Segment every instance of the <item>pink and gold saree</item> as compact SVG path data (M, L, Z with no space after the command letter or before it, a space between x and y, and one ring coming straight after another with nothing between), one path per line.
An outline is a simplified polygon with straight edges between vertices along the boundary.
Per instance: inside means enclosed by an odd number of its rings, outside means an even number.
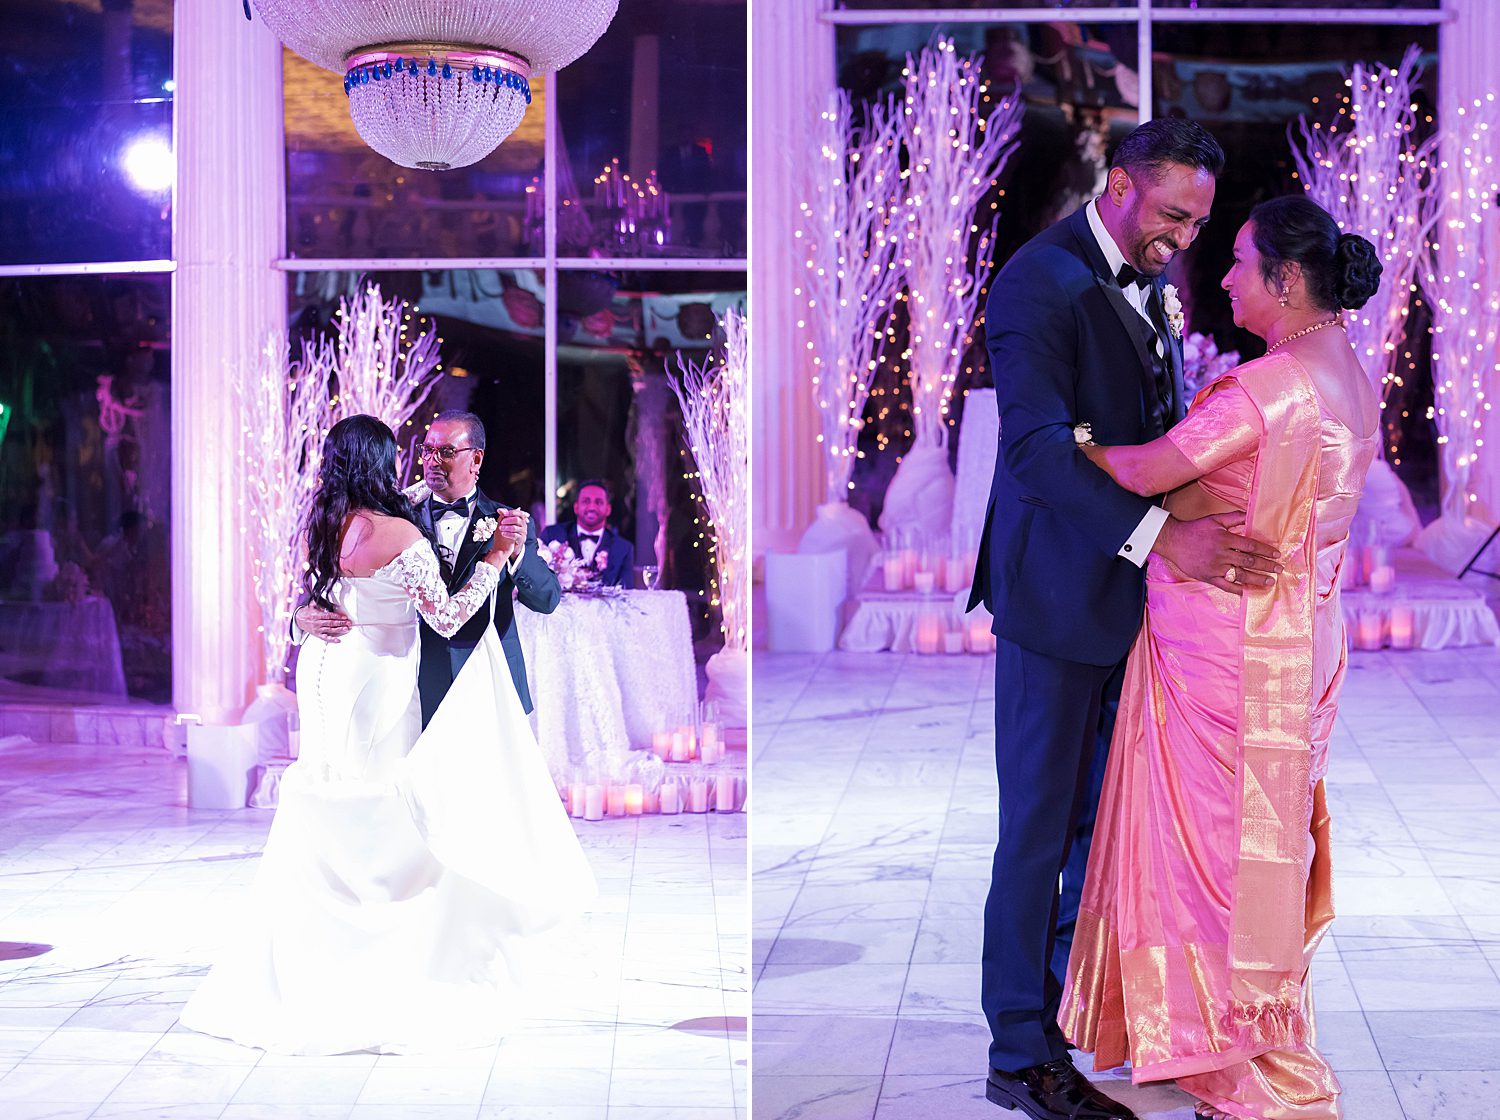
M1280 548L1286 568L1274 587L1237 596L1186 578L1153 555L1148 568L1146 618L1130 657L1059 1022L1065 1034L1103 1070L1130 1061L1135 1082L1175 1078L1185 1090L1232 1115L1260 1120L1322 1120L1339 1116L1337 1079L1315 1046L1307 967L1332 917L1327 811L1321 786L1346 656L1337 576L1376 436L1357 436L1322 408L1308 374L1291 355L1274 354L1241 367L1204 390L1170 439L1203 473L1195 484L1220 507L1247 511L1247 533Z

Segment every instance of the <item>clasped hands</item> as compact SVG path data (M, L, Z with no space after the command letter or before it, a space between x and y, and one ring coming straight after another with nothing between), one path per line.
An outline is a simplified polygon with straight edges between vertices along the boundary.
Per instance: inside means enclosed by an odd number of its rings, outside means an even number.
M482 559L502 569L525 548L530 514L520 509L501 509L496 514L496 529L489 539L489 549ZM293 623L306 633L334 645L353 628L353 623L344 612L326 610L311 602L298 607L293 616Z

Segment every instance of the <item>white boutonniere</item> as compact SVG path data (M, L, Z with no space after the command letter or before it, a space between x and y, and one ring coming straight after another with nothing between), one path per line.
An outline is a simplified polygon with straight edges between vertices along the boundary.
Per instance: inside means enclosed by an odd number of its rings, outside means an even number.
M1093 446L1094 442L1090 423L1085 422L1077 425L1072 430L1075 443L1078 446Z
M492 537L498 526L497 518L489 517L476 521L473 527L472 541L477 543L487 541Z
M1175 286L1171 284L1165 284L1162 290L1163 308L1171 331L1174 337L1180 340L1183 336L1185 321L1182 304Z
M595 568L602 570L608 565L608 552L604 549L597 549L592 560Z

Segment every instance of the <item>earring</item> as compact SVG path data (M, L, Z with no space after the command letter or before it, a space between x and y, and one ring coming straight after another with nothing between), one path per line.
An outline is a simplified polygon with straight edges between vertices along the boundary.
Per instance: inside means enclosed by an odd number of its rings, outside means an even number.
M1280 306L1284 308L1289 305L1289 290L1285 287L1283 287L1279 299Z

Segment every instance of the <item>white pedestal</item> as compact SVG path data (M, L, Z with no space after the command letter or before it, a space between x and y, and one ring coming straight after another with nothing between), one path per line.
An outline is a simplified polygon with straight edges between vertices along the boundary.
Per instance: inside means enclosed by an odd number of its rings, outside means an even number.
M257 724L241 725L192 725L188 727L187 746L188 774L188 806L197 809L242 809L246 807L259 761L261 727Z
M815 520L804 533L796 551L804 553L844 551L847 557L847 588L862 588L868 576L870 567L880 552L880 546L865 516L845 503L830 502L819 506Z
M818 553L768 553L766 557L766 593L770 650L782 652L826 652L834 649L838 638L840 610L847 593L847 561L845 551Z
M709 659L705 667L709 679L704 699L715 701L720 706L722 723L729 728L745 728L748 724L749 657L743 650L723 649Z

